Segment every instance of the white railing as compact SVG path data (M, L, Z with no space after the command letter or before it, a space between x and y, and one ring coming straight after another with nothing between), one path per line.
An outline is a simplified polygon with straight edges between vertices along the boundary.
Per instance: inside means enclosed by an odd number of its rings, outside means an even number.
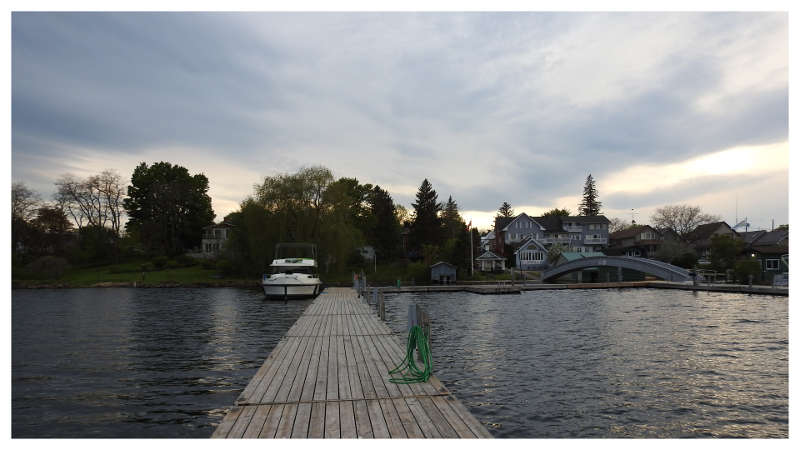
M564 227L564 230L568 232L581 232L583 231L583 227L581 226L566 226L568 227Z
M562 238L546 238L538 239L539 242L543 244L565 243L569 243L571 242L570 238L566 237Z
M586 237L584 240L584 244L607 244L608 242L608 238L592 238Z

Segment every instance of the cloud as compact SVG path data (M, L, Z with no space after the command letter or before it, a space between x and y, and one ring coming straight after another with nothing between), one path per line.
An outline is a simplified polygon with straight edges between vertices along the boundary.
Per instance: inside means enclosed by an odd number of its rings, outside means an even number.
M636 187L614 192L615 179L637 167L668 168L695 157L744 146L760 146L788 141L788 15L782 13L85 13L13 13L12 18L12 165L14 180L29 180L44 190L62 171L74 169L76 155L93 155L83 166L127 168L134 161L166 160L208 173L220 217L247 196L263 176L321 163L337 174L388 187L396 200L408 206L423 178L428 178L443 198L452 195L464 210L492 213L502 203L577 208L564 202L580 194L586 174L592 172L607 203L622 210L645 199ZM712 192L730 188L725 177L708 177L703 187ZM785 215L785 210L759 212L763 215Z

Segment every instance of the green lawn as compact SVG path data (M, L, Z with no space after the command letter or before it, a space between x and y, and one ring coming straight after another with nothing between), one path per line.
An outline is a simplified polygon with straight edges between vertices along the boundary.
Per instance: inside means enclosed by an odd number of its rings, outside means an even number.
M58 279L13 280L15 286L42 286L55 284L70 287L86 287L104 283L125 283L141 285L184 284L219 285L257 285L259 278L242 276L222 277L217 269L205 269L199 264L187 267L178 267L142 272L141 267L145 261L136 261L119 264L92 267L74 268L69 269ZM417 284L427 284L429 280L429 272L422 263L407 265L400 263L391 263L377 266L377 273L373 265L364 268L368 282L395 286L399 279L402 285ZM348 284L352 282L353 271L360 273L362 269L350 269L342 272L321 273L322 281L327 284ZM484 281L509 280L511 276L507 273L492 274L476 272L472 278L459 275L459 281Z
M217 269L205 269L200 265L185 267L167 268L145 272L141 272L141 262L131 262L121 264L84 268L73 268L68 270L59 279L41 280L13 280L22 284L30 286L56 284L75 287L91 286L100 283L136 283L142 285L175 284L224 284L228 282L244 283L249 281L255 284L258 280L254 279L250 280L234 278L221 278Z

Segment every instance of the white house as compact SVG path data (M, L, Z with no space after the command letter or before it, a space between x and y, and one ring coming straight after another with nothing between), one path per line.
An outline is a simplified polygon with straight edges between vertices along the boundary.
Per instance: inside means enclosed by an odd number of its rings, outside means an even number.
M233 225L225 222L218 224L214 224L204 227L203 237L201 243L201 251L200 256L206 258L212 258L218 256L224 248L230 236L230 232L233 226Z

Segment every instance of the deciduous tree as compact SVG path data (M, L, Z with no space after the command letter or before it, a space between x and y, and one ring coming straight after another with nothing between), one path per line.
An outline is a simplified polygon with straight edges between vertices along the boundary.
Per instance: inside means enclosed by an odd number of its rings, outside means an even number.
M657 209L650 219L654 227L673 231L683 238L692 231L699 225L715 222L720 220L719 216L703 213L699 206L681 205L668 205Z
M546 217L549 216L570 216L571 212L567 209L566 208L562 209L557 208L553 208L543 213L542 216Z
M157 253L179 254L188 249L199 245L202 235L203 227L210 224L215 216L208 193L209 185L207 177L202 174L190 175L186 168L166 162L155 163L150 166L143 162L133 172L130 185L127 190L128 198L124 199L123 204L129 218L125 228L137 232L149 251Z
M26 221L30 221L36 216L38 208L41 206L41 198L38 193L31 190L22 182L16 182L12 184L11 203L12 217L16 217Z
M631 226L631 224L620 218L615 217L608 220L610 221L609 228L609 233L614 233L625 229Z

